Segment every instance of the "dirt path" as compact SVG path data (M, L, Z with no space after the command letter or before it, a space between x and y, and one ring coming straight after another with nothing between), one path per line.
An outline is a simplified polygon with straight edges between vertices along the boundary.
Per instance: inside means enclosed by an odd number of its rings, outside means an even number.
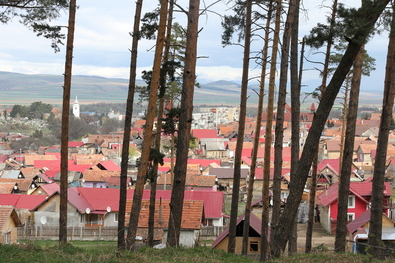
M335 236L333 235L328 234L324 228L318 223L315 223L313 227L312 248L313 249L322 244L326 246L329 251L333 251L334 249ZM298 224L298 252L300 252L304 253L305 249L306 235L306 231L307 229L306 224Z

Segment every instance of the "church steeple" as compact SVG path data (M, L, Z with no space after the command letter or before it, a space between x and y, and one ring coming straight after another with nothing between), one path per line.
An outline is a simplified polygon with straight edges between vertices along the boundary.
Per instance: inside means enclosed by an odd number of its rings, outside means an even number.
M80 108L79 103L77 99L77 95L76 98L74 102L73 109L73 115L78 118L80 117Z

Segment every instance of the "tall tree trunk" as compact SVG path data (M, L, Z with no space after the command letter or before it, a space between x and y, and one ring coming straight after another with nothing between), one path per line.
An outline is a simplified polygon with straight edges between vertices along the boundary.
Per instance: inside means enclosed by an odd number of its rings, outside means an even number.
M161 0L160 18L159 23L158 33L155 50L155 54L150 88L150 95L147 109L146 120L144 131L144 139L142 147L142 154L140 160L140 165L138 171L137 180L134 193L132 209L131 210L127 239L127 248L134 251L139 216L140 214L142 197L148 168L152 139L152 133L154 120L156 109L158 86L159 86L161 62L165 37L168 2L167 0Z
M67 223L68 183L68 148L69 126L70 102L70 96L72 73L72 67L73 49L75 25L76 7L76 0L71 0L69 10L68 29L66 49L65 68L64 80L63 95L62 118L61 148L61 167L60 190L60 203L59 226L59 242L62 246L67 243Z
M306 235L306 240L305 253L310 253L311 251L314 214L314 207L316 191L317 170L318 164L318 153L319 142L318 142L316 154L313 159L312 168L312 183L309 196L309 211L307 228ZM327 42L326 52L325 53L324 66L322 72L322 82L320 88L320 94L319 98L321 99L326 90L326 85L328 74L329 62L333 40L335 20L337 11L337 0L333 1L329 32L329 38Z
M250 219L251 207L253 195L256 168L257 164L257 156L259 144L262 121L263 105L264 93L266 74L266 68L268 56L269 41L270 31L270 24L272 12L272 5L270 5L268 11L265 29L265 33L263 50L262 57L262 64L260 82L260 88L258 100L258 108L253 148L251 164L249 177L247 198L245 210L245 214L243 230L243 237L242 254L247 255L249 237Z
M284 115L286 99L289 63L289 56L290 42L295 16L295 8L296 10L295 0L291 0L289 4L288 12L283 35L283 41L281 51L281 55L280 74L278 94L275 134L274 155L274 165L273 188L273 204L271 222L271 229L273 230L277 227L281 209L281 196L282 162L284 127ZM274 230L270 233L273 234Z
M179 241L181 226L182 214L186 176L189 145L190 134L193 108L193 98L194 92L197 52L198 25L200 0L189 0L188 22L184 70L181 103L181 113L179 121L178 143L176 157L176 161L172 193L170 207L170 213L168 234L167 241L167 246L175 247L179 245Z
M232 196L231 211L229 227L228 248L229 253L235 253L236 233L236 227L238 212L238 207L240 187L241 169L241 161L244 137L245 122L246 114L247 93L248 85L248 76L250 56L251 26L252 0L246 0L246 17L244 46L243 63L242 81L241 86L240 109L238 130L236 147L235 151L234 162L234 166L233 185Z
M298 37L299 27L299 10L300 0L295 0L295 17L294 22L292 28L291 40L290 61L291 103L291 108L293 109L291 115L292 119L291 130L292 131L291 138L291 170L295 163L299 160L299 140L300 120L299 122L300 114L300 95L303 66L304 40L302 41L300 67L298 75L298 49L299 41ZM289 237L288 246L288 253L291 255L297 253L297 220L295 219L293 228Z
M388 138L394 103L395 83L395 9L392 5L392 19L388 49L384 87L383 102L383 106L379 131L373 178L372 189L371 210L370 225L368 241L370 254L376 257L381 257L381 249L378 247L382 246L382 225L383 203L384 180L386 165L386 158L388 143Z
M276 69L276 65L278 48L280 27L281 13L281 0L277 0L276 3L275 26L271 59L270 64L269 89L268 100L267 115L265 136L264 165L264 175L262 191L262 198L263 202L262 215L261 242L261 251L260 256L262 262L268 258L269 244L267 240L268 235L269 215L269 191L270 169L270 160L272 136L272 126L273 116L274 96L275 83Z
M348 142L343 147L343 153L341 163L341 169L339 182L338 205L338 212L336 229L335 252L345 252L346 248L347 227L347 222L348 202L351 168L353 160L354 139L355 137L356 122L358 111L359 94L360 86L360 82L362 75L362 69L364 54L364 49L362 45L359 53L356 58L354 63L350 94L349 105L347 111L347 115L342 117L346 119L347 127L341 128L345 130L345 137L344 142Z
M339 160L340 164L339 166L341 171L345 144L345 139L347 123L348 110L349 104L348 106L349 97L349 93L350 85L349 85L351 77L351 70L347 75L345 81L345 91L343 101L343 117L342 121L341 134L340 155Z
M153 167L153 176L150 183L151 184L150 197L149 213L148 226L148 245L153 247L154 243L154 221L155 211L156 195L157 183L158 167L158 163L156 160ZM166 87L166 74L164 74L163 78L161 85L161 90L159 94L159 102L157 118L157 127L155 137L155 148L159 152L161 147L162 121L164 106ZM172 17L173 10L174 0L170 0L169 7L169 13L167 19L165 46L163 61L164 64L167 63L169 55L170 49L171 32L172 28L172 23L173 15Z
M131 124L133 108L136 80L137 58L138 45L139 35L139 29L142 6L143 0L137 0L134 20L134 24L132 38L131 60L130 64L129 79L128 95L127 99L126 108L124 128L124 133L122 151L121 167L120 188L120 195L118 219L118 241L117 243L118 249L122 250L127 249L125 245L125 218L126 210L127 188L127 175L129 155L129 151L131 132Z
M279 221L279 227L275 229L272 254L276 257L279 257L285 248L288 236L293 224L302 195L303 191L312 162L315 153L318 147L320 136L326 122L328 116L341 86L357 55L361 47L366 41L366 39L373 28L375 23L390 0L381 0L370 4L368 7L364 6L359 10L359 16L365 26L358 28L353 38L350 39L348 47L328 86L326 91L323 95L322 99L312 123L300 160L298 161L296 169L291 171L292 183L289 197Z

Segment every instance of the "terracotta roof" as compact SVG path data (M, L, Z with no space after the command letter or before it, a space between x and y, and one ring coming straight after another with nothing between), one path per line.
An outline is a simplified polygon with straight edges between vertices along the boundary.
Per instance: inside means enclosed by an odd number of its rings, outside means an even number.
M253 143L251 142L243 142L242 150L243 149L252 149L253 147ZM232 151L234 151L236 148L237 142L228 142L228 149Z
M184 200L181 223L181 229L201 229L201 224L205 221L203 206L203 201L199 200ZM154 223L156 228L167 228L168 226L170 214L170 200L158 200L155 204L155 218ZM149 207L149 200L142 200L139 220L138 221L138 227L144 228L148 227ZM133 200L127 200L126 211L131 211ZM127 212L125 220L125 225L129 225L130 213Z
M27 179L32 179L36 176L40 174L41 174L40 169L32 167L23 167L25 168L21 168L20 171L24 178Z
M85 213L86 208L90 208L91 212L98 211L106 211L107 207L111 207L111 211L119 211L119 189L111 188L91 188L73 187L68 189L69 202L75 206L81 213ZM195 190L193 191L184 191L184 200L200 200L204 201L204 210L206 218L222 218L222 209L224 193L223 192L217 191L203 191ZM156 195L156 200L162 199L163 200L171 200L171 190L157 190ZM149 200L150 196L150 190L144 190L142 198L144 200ZM134 194L134 189L127 189L127 199L132 199Z
M0 182L0 194L10 194L12 193L14 189L15 183L9 182Z
M108 176L109 177L113 177L115 176L120 177L121 173L120 171L116 171L98 170L86 170L83 174L83 179L87 182L105 182Z
M33 166L35 160L57 160L56 156L54 155L46 155L30 154L26 154L24 155L25 159L25 165L28 166Z
M15 210L12 206L0 206L0 230L4 231L8 231L9 229L5 228L7 227L6 223L7 224L10 217L14 220L16 226L18 227L22 225L17 214Z

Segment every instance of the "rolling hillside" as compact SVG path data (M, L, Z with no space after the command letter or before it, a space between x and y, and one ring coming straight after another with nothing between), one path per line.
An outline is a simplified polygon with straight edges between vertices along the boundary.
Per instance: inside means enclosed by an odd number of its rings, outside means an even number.
M0 105L31 104L32 102L39 101L56 105L60 105L62 101L62 94L63 76L59 75L33 75L5 72L0 71ZM127 94L128 84L128 80L124 79L108 78L93 76L74 75L72 79L71 100L73 102L76 96L81 104L89 104L101 102L114 103L125 103ZM236 106L240 104L240 84L233 82L220 80L211 83L201 84L201 88L195 88L194 105L231 105ZM360 104L376 105L381 103L382 96L381 91L361 91L361 95ZM258 101L256 92L260 88L256 85L251 85L248 90L248 106L256 106ZM146 83L138 79L137 85L143 86ZM311 105L312 99L309 98L303 102Z

